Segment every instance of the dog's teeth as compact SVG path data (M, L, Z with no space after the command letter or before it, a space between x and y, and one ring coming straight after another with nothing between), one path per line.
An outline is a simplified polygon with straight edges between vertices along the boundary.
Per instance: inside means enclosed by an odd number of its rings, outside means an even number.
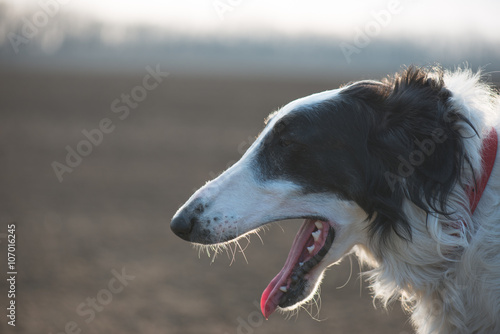
M304 264L304 262L299 262L299 266L302 267Z
M318 221L317 222L316 220L315 225L320 231L323 227L323 223Z
M312 235L314 239L314 241L317 241L318 239L321 234L321 230L317 230L317 231L312 233Z
M312 246L308 247L307 246L307 250L310 252L308 253L312 253L315 247L313 244Z
M285 292L287 292L287 287L285 286L281 286L279 289L283 292L287 293Z

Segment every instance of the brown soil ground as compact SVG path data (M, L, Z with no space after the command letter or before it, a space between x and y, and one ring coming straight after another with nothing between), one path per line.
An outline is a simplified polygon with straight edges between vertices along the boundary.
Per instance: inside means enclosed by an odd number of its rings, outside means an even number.
M314 319L303 310L289 319L277 313L265 322L255 304L267 284L283 265L299 222L281 222L262 235L263 245L255 235L243 255L237 251L234 262L224 252L214 261L172 234L168 223L178 207L200 186L223 170L241 155L238 148L246 145L262 128L264 118L269 112L293 99L315 92L336 87L351 78L339 78L329 81L276 79L208 78L183 77L172 74L123 120L110 110L111 102L141 83L145 73L129 76L98 73L53 73L9 71L4 69L0 74L0 254L6 253L7 223L17 223L17 325L15 330L6 324L6 255L0 257L1 333L72 333L129 333L363 333L400 334L412 332L408 320L396 302L390 310L374 309L367 285L358 278L359 268L356 260L344 262L328 271L322 287L320 312L312 308ZM72 172L63 175L63 182L59 182L51 165L55 160L64 164L67 144L74 149L84 137L81 131L95 129L103 118L109 118L115 127ZM113 277L112 269L131 276L123 288ZM95 312L88 305L94 297L97 301Z

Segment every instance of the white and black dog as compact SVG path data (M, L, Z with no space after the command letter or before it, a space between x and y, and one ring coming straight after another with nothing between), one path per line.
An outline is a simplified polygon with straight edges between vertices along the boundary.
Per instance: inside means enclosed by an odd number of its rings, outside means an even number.
M495 161L497 150L497 117L500 111L499 95L479 76L466 69L450 72L435 68L418 68L412 66L384 81L362 81L295 100L270 115L263 131L240 160L218 177L199 189L176 213L171 223L173 232L187 241L204 245L227 243L272 222L295 218L305 219L296 237L284 267L264 291L261 301L262 312L266 318L277 309L293 309L312 298L321 281L325 269L341 260L346 254L355 253L371 270L366 273L374 294L384 305L397 298L410 313L418 333L500 333L500 167Z

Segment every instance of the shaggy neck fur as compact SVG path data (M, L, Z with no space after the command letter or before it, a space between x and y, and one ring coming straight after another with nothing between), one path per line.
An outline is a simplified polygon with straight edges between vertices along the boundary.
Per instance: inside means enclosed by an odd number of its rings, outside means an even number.
M497 243L500 238L500 222L492 218L500 216L500 202L498 194L500 190L500 171L498 166L494 167L490 180L475 212L472 216L465 188L475 182L475 177L481 174L481 160L480 151L482 139L491 128L497 125L495 115L499 110L498 99L489 86L480 82L480 74L473 74L468 69L452 73L443 73L444 85L452 94L448 101L454 109L463 116L465 123L460 129L467 162L461 166L460 181L456 182L448 195L446 206L441 209L448 214L429 213L409 200L404 201L403 210L411 225L411 241L401 238L393 231L384 247L378 246L381 241L374 237L369 238L365 245L356 246L355 251L360 260L374 269L365 273L377 298L385 307L391 300L400 299L405 309L412 313L412 320L419 333L500 333L500 305L499 301L500 289L498 282L500 270L500 253Z

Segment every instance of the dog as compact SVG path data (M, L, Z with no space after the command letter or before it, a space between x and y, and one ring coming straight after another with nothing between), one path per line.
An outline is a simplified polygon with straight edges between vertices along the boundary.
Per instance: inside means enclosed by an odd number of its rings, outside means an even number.
M184 240L201 245L223 244L236 240L272 222L299 218L305 220L296 236L285 264L262 294L261 306L266 319L277 309L291 310L310 300L319 286L326 268L340 261L348 254L355 254L369 271L363 272L375 297L385 306L391 301L399 299L418 333L500 333L500 167L495 158L498 150L497 131L500 99L497 93L480 75L467 68L448 71L438 67L408 67L381 81L358 81L336 89L311 95L291 102L270 115L262 132L237 163L198 190L177 212L171 222L171 230Z

